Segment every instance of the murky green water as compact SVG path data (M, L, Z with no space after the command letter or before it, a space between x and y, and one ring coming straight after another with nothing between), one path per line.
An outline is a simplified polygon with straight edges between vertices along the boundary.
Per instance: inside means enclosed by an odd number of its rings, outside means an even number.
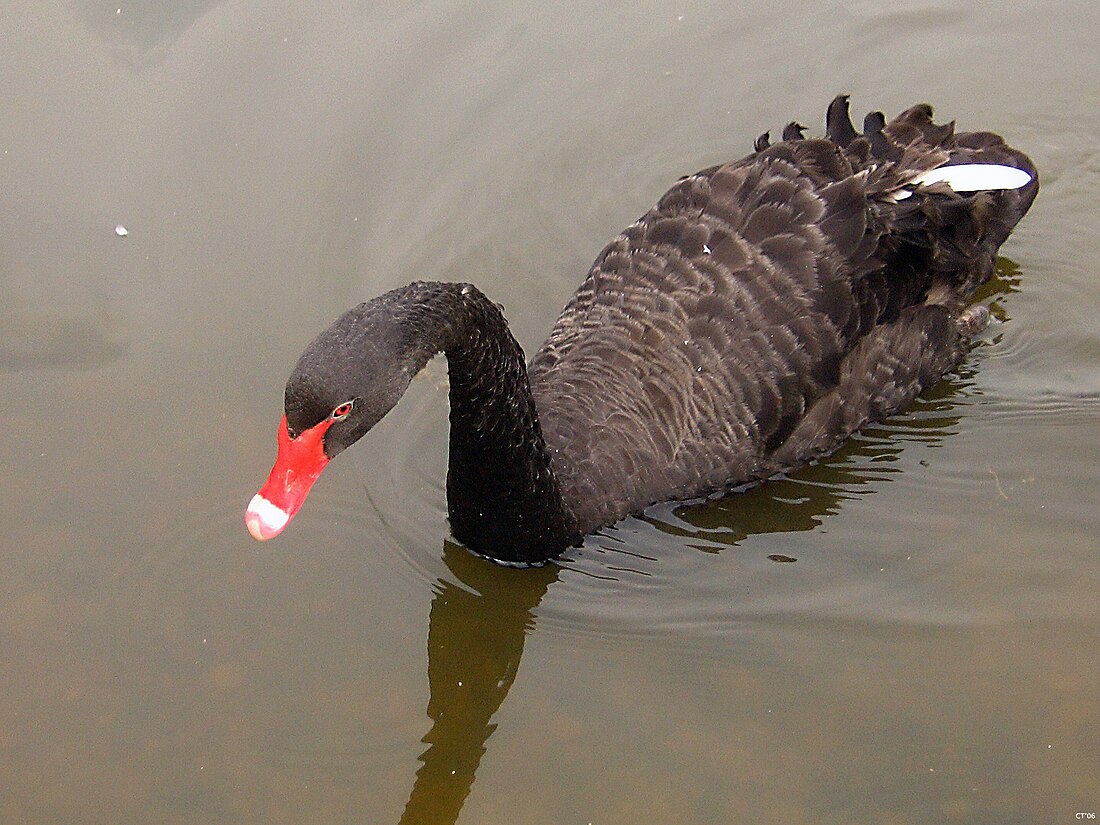
M1100 82L1095 59L1100 13L1094 3L934 3L334 4L77 1L0 9L0 525L0 823L854 823L1074 822L1077 812L1100 812L1100 245L1095 194L1100 186ZM1007 245L994 292L1000 318L962 368L903 415L869 430L820 466L704 508L661 507L590 539L556 566L528 572L498 569L445 542L446 393L444 365L434 362L391 417L328 470L290 531L262 547L245 533L242 508L270 469L284 380L304 344L345 307L416 278L473 281L503 304L521 342L532 351L602 245L683 174L748 152L753 136L793 119L817 125L833 94L851 91L857 111L930 101L963 128L994 128L1033 156L1044 178L1038 202Z

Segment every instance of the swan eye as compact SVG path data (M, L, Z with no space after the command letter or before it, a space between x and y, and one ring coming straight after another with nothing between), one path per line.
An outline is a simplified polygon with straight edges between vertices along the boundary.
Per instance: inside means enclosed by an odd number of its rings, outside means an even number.
M353 401L348 401L337 406L332 412L330 417L334 421L340 421L346 418L351 413L353 405Z

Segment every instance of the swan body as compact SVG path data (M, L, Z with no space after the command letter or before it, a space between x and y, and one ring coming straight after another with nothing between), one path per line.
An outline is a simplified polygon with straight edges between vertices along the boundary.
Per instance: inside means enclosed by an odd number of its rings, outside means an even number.
M967 307L968 298L992 273L997 250L1029 207L1039 186L1031 160L990 132L955 133L953 124L935 125L928 105L914 106L888 123L879 112L866 116L862 135L854 131L843 95L828 107L825 139L803 139L803 128L792 122L775 145L763 134L748 157L684 177L649 211L605 247L528 366L499 308L472 285L416 282L349 310L307 348L287 383L276 466L245 514L254 537L271 538L292 518L327 461L359 438L396 404L413 377L435 353L446 353L450 377L449 519L454 537L474 552L504 563L537 564L557 555L584 535L660 501L695 499L792 468L832 451L862 425L897 412L961 361L981 312Z

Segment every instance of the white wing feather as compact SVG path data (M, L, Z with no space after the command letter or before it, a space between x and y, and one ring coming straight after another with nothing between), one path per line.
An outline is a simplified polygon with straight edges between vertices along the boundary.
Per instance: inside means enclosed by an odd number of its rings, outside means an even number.
M1033 180L1031 175L1019 168L996 164L960 164L940 167L920 174L910 181L910 185L918 186L945 183L958 192L965 192L1018 189ZM909 197L913 193L907 189L900 189L894 196L894 200L901 200Z

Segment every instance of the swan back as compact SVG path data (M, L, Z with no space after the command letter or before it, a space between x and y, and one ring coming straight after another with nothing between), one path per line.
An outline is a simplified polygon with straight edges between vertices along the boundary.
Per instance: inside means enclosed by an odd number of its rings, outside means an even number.
M928 105L914 106L889 123L877 113L867 116L864 135L857 135L848 118L845 97L830 106L826 139L801 139L801 128L792 123L775 146L762 136L753 155L685 178L602 251L529 366L531 387L562 494L584 533L659 501L695 498L802 463L860 426L868 416L890 414L957 362L965 348L953 319L975 287L991 276L997 248L1030 205L1038 187L1031 161L991 133L954 134L953 124L934 125ZM1031 183L1014 191L958 193L926 174L945 165L995 163L1027 171ZM817 402L833 406L816 414L823 432L804 432ZM916 354L900 364L894 352L903 337ZM889 403L874 400L889 387ZM935 312L911 311L931 304Z

